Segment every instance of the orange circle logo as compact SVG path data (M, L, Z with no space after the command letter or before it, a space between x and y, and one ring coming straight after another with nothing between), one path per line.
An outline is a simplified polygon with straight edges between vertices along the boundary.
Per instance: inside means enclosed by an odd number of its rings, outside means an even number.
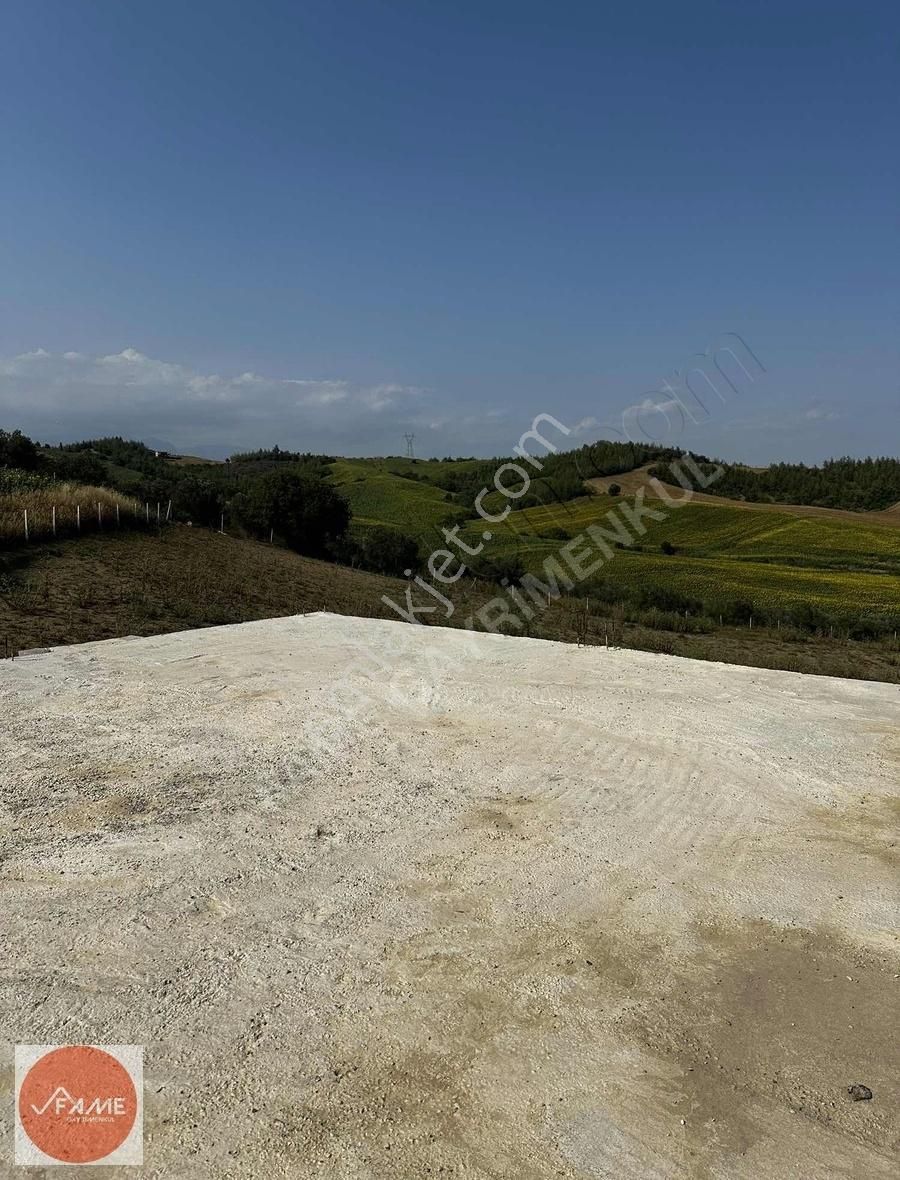
M18 1108L21 1125L31 1142L46 1155L65 1163L80 1164L99 1161L112 1153L126 1140L134 1125L137 1113L137 1096L133 1080L124 1066L111 1054L93 1046L65 1046L49 1051L31 1067L21 1085Z

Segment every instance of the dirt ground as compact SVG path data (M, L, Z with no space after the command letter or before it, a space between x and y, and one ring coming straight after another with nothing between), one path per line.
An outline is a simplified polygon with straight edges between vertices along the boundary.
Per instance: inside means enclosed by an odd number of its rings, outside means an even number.
M145 1176L397 1180L425 1177L740 1180L896 1176L898 1075L900 694L896 687L321 614L84 646L0 662L0 881L4 902L0 996L3 1031L0 1173L11 1169L13 1043L136 1043L145 1046ZM851 1101L848 1085L870 1086L871 1101Z
M837 519L859 523L859 521L900 526L900 502L882 510L856 512L844 509L834 509L810 505L796 505L758 501L745 501L700 491L693 491L692 503L708 504L759 511L785 513L800 517L815 517ZM652 463L620 475L587 479L586 483L604 494L612 484L617 484L626 495L633 495L642 488L649 492L650 470L657 465ZM671 492L677 496L680 492L680 485L674 484Z

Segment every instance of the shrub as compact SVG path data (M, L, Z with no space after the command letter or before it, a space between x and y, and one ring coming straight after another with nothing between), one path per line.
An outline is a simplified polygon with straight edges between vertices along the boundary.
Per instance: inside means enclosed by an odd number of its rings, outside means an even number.
M39 463L39 455L34 443L19 430L10 432L0 429L0 468L5 467L27 470L35 470Z
M790 614L791 623L800 629L811 632L824 630L833 623L833 619L813 603L805 602L792 607Z
M495 557L478 559L476 564L472 565L472 573L479 578L483 578L500 583L506 581L509 585L519 582L526 572L524 565L517 555L504 555Z
M741 625L747 624L751 618L761 613L755 607L753 601L738 599L722 603L717 611L716 606L710 607L710 613L714 615L718 613L722 618L724 622Z
M175 511L193 522L209 526L218 524L223 505L223 499L219 490L208 481L193 476L189 476L180 480L175 486L172 498Z
M50 478L37 472L8 468L0 468L0 495L6 496L16 493L35 490L49 486L53 482Z
M395 529L385 526L376 526L366 532L358 545L360 565L377 573L403 575L407 569L416 569L419 564L419 555L418 544L414 539Z
M105 464L95 456L87 452L59 451L51 452L44 460L44 467L55 479L89 485L98 485L107 482L107 469Z
M345 536L351 517L349 505L332 486L315 477L298 475L288 471L278 471L252 481L232 502L233 511L241 524L252 534L265 537L272 531L295 551L311 556L325 557L333 545Z

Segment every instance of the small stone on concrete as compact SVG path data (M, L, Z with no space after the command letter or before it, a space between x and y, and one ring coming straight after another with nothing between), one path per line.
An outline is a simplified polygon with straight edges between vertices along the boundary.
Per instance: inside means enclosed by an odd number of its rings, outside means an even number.
M874 1094L870 1088L862 1084L857 1083L848 1086L848 1093L853 1101L858 1101L871 1100Z

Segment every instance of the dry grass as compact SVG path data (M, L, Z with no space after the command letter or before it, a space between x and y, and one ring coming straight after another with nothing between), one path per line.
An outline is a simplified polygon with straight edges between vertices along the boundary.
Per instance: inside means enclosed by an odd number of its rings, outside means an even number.
M386 593L402 604L407 582L306 558L280 548L178 525L156 533L121 532L23 548L0 561L0 656L28 648L83 642L132 634L145 635L322 610L367 617L398 617L380 599ZM859 642L764 628L718 627L708 635L654 629L625 620L622 607L588 603L583 599L562 598L528 624L527 633L539 638L640 649L760 667L900 683L900 648L895 640ZM460 624L497 592L497 587L464 579L453 599L456 609L449 625ZM442 612L437 611L427 622L447 625Z
M25 538L25 512L28 516L28 533L32 541L51 538L53 534L53 511L56 510L56 536L64 536L116 527L118 521L133 527L136 520L143 520L144 509L136 500L104 488L67 483L58 483L40 487L25 488L0 495L0 544L9 547L22 545Z

